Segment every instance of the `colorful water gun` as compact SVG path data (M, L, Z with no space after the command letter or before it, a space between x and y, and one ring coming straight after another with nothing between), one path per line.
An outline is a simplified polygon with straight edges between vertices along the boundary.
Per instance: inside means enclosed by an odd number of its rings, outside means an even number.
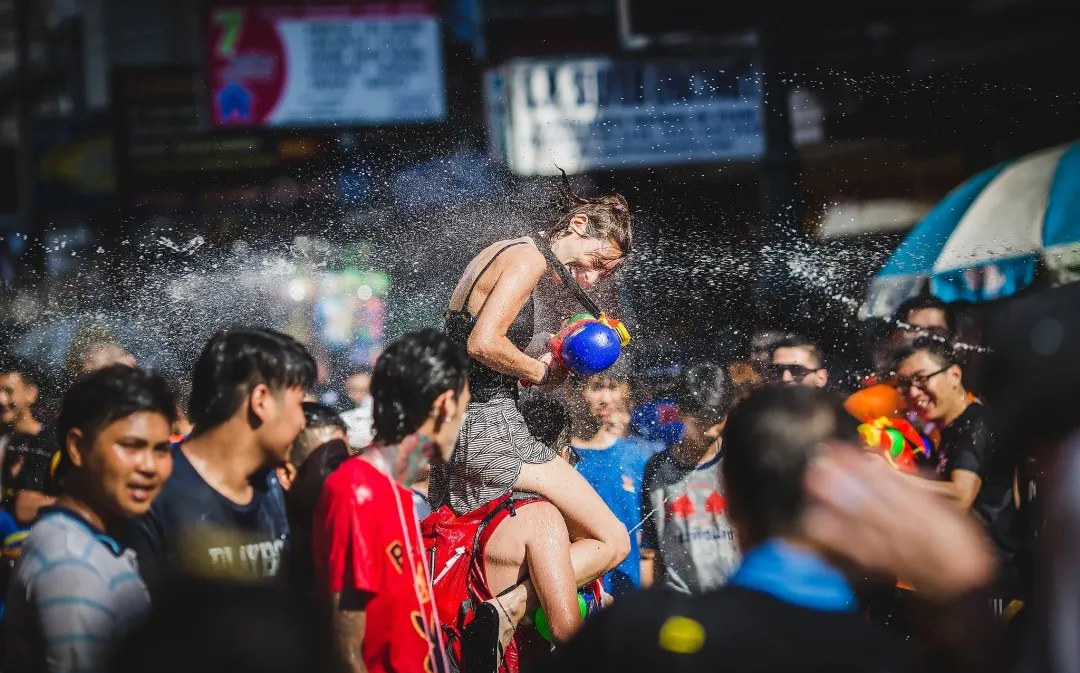
M602 580L598 579L579 590L577 597L581 618L585 619L597 613L602 606L603 589ZM543 639L552 643L550 628L546 615L542 607L538 607L533 618L534 626Z
M580 375L589 376L600 373L614 364L620 356L622 348L630 342L629 331L621 321L608 317L601 312L598 318L584 312L573 316L564 322L560 330L549 340L549 348L559 363L567 369Z
M870 448L879 450L889 463L901 471L912 473L916 471L916 456L921 454L925 458L930 456L932 450L929 442L907 420L885 417L880 417L864 423L858 427L858 431L865 444Z

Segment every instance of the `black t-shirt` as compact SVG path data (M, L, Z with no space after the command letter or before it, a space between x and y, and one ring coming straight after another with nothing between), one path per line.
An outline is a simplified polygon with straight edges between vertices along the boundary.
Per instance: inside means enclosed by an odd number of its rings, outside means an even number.
M687 673L763 671L819 671L831 673L899 673L912 669L906 645L896 636L865 622L857 613L819 611L787 603L759 591L733 585L692 597L657 588L629 596L586 622L576 637L536 668L537 673L627 673L642 672Z
M283 574L291 539L282 489L273 472L252 479L254 495L250 503L239 506L215 490L200 476L178 445L173 447L174 463L173 472L147 514L134 520L125 539L128 545L136 551L140 572L150 585L167 575L177 573L247 579L273 578Z
M956 420L942 429L940 446L945 462L944 479L951 479L953 470L965 470L976 474L982 482L971 510L981 519L1003 563L1011 563L1016 555L1021 535L1019 517L1014 500L1014 470L1016 463L1003 446L996 442L986 406L973 402Z

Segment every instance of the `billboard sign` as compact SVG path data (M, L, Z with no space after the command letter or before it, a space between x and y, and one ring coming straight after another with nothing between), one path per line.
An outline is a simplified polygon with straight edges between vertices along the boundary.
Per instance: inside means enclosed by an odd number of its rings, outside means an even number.
M447 115L439 16L432 1L333 5L214 5L207 14L206 88L210 96L208 107L211 124L216 127L355 125L399 124L440 121Z
M759 72L750 62L620 62L605 58L513 61L485 76L489 133L495 134L489 145L519 175L558 175L558 166L573 174L598 169L635 168L697 162L756 160L764 151L762 91ZM792 94L792 121L797 145L824 140L824 115L822 106L811 92L797 91Z

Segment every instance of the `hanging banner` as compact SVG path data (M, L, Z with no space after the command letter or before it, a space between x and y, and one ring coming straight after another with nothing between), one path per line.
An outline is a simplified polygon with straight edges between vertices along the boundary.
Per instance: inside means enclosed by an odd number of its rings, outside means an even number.
M633 168L684 163L758 159L764 151L762 92L759 73L750 62L618 62L607 58L513 61L485 76L491 150L501 152L510 169L520 175L558 175L558 166L572 174L597 169ZM810 92L794 91L791 98L793 128L797 145L824 140L824 109Z
M440 121L447 115L439 19L433 2L385 2L347 5L220 5L212 7L207 16L207 89L211 97L208 105L212 125L229 127L397 124Z

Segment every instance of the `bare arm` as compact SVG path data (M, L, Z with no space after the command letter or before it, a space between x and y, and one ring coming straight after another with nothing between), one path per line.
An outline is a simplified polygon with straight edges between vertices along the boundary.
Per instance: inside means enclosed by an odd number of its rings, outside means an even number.
M911 475L905 475L910 481L917 484L923 489L943 497L955 504L963 512L970 510L981 488L982 480L974 473L967 470L956 469L952 473L951 479L947 481L934 481Z
M547 267L547 262L539 251L529 245L527 249L508 251L505 269L500 274L477 315L477 321L469 337L467 345L468 353L472 358L501 373L539 383L544 377L547 367L537 359L531 358L514 346L507 336L509 328L522 309Z
M569 534L561 513L550 503L542 502L521 510L528 513L531 531L526 547L526 556L530 577L540 603L546 613L553 641L557 646L565 644L581 626L582 621L577 602L577 584L570 554Z
M362 649L366 626L366 606L370 598L369 594L353 591L337 592L332 595L332 617L336 640L341 658L348 673L368 673L363 658Z

